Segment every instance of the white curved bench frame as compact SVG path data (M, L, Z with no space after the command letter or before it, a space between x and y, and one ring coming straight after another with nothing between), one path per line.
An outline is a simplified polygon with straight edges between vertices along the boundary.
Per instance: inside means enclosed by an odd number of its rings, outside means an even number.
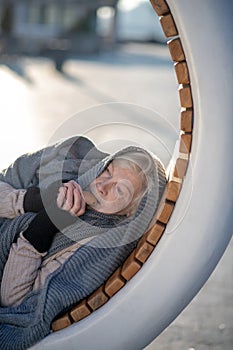
M225 250L231 238L233 223L233 159L232 155L233 139L232 97L233 93L232 68L233 46L232 40L233 26L232 22L233 2L226 0L166 0L180 36L186 61L188 65L192 89L192 101L195 113L192 141L191 166L189 165L174 211L159 242L147 261L129 282L100 308L82 320L58 332L52 334L36 345L31 349L67 349L138 350L142 349L161 333L178 315L187 305L201 288L212 272ZM189 100L189 89L181 89L181 99ZM169 17L165 19L165 27L169 31ZM156 5L164 1L151 0Z

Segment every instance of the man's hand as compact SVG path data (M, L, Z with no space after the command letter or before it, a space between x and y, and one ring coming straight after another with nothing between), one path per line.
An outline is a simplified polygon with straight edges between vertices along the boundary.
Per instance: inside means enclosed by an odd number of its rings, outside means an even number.
M86 204L81 187L80 186L80 185L73 180L63 184L59 189L57 199L57 204L59 208L68 211L71 215L76 216L80 216L84 214L86 209Z

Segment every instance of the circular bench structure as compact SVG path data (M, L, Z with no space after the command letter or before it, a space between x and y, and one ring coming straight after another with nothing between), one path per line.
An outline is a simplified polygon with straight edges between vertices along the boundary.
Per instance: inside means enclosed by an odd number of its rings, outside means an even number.
M54 321L52 325L53 333L30 349L36 350L65 349L140 350L149 344L171 323L193 298L209 277L225 250L231 238L233 223L233 159L232 154L233 144L232 91L233 81L232 66L233 48L232 39L233 27L232 23L233 3L228 0L151 0L152 5L160 19L163 30L168 39L168 44L178 81L181 110L179 151L164 194L151 229L142 236L136 248L120 268L97 290L66 313Z

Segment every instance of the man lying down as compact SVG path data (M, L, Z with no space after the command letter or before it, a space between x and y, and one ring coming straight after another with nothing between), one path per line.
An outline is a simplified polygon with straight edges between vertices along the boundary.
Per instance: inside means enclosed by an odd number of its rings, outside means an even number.
M0 278L1 282L0 295L1 299L0 316L0 349L26 349L50 333L51 322L58 314L67 310L74 304L87 296L102 284L126 258L135 247L139 238L148 228L153 217L166 184L165 170L159 159L142 148L131 146L110 155L100 151L88 138L77 136L47 147L37 152L19 157L11 166L0 173Z

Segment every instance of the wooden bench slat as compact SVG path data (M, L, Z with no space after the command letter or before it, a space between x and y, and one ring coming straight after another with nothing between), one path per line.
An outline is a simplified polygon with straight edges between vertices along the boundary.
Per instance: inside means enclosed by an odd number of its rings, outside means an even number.
M186 61L182 61L184 62L176 62L174 65L175 70L177 78L178 83L181 84L189 84L190 82L188 67Z
M179 92L180 102L181 106L187 108L191 108L193 106L192 97L191 89L190 85L181 85L179 88Z
M54 332L57 331L61 330L71 325L72 323L69 317L68 313L67 313L62 316L61 316L53 321L51 327Z
M178 158L176 161L174 169L174 177L176 177L181 179L185 176L188 164L188 159L186 159Z
M154 246L157 244L162 235L164 231L166 226L161 223L157 222L149 229L145 236L147 241Z
M192 132L193 126L193 110L191 109L186 109L181 111L180 127L182 131L187 132Z
M167 202L166 199L164 202L163 200L160 204L156 214L157 220L165 224L168 222L174 208L174 203Z
M72 308L70 312L70 315L74 322L77 322L84 318L88 316L91 312L87 304L86 300L84 300L77 305Z
M104 288L106 294L110 297L111 297L117 292L125 285L125 281L121 275L121 267L119 267L110 277L107 281Z
M192 136L191 134L182 134L181 136L180 143L180 147L179 149L180 153L184 153L189 154L191 150Z
M141 263L145 263L145 262L151 254L154 249L154 246L147 242L146 237L143 236L139 241L137 247L136 246L135 256Z
M141 264L135 259L135 251L133 251L123 264L121 274L127 281L131 279L140 269L141 268Z
M90 306L93 311L97 309L103 305L107 302L109 298L108 297L104 292L104 287L103 285L99 287L95 292L91 294L87 300L88 305Z
M180 183L173 181L169 181L166 188L166 197L169 201L176 202L178 198L181 188L181 183Z
M158 15L159 16L165 15L166 14L170 12L169 8L165 0L150 0L151 3L154 9Z
M166 37L171 37L179 35L172 15L170 13L161 17L160 18L160 22L163 30Z
M182 44L179 38L176 38L169 41L168 40L168 45L171 56L174 62L178 62L185 61L185 55L183 49Z

